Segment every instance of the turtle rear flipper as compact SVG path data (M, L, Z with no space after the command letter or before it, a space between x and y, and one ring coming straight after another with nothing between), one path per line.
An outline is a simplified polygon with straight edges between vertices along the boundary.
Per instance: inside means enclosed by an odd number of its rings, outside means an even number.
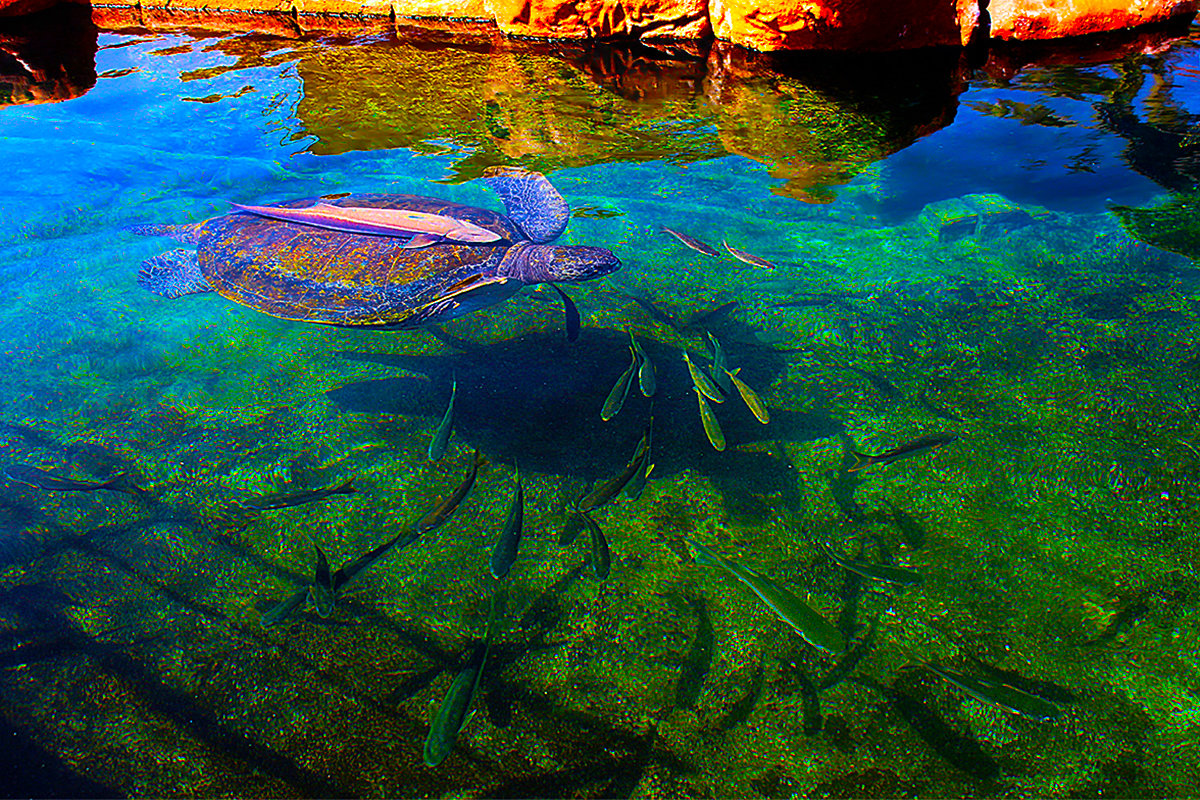
M197 225L193 224L174 225L158 224L130 225L124 229L131 233L146 236L159 236L171 238L186 244L197 244L197 238L196 231Z
M170 298L176 298L184 295L215 291L201 271L197 252L179 249L167 252L143 261L138 280L139 285L156 294Z
M487 183L501 198L511 219L533 243L546 243L557 239L565 229L569 220L570 212L564 199L542 174L516 167L492 167L485 172Z

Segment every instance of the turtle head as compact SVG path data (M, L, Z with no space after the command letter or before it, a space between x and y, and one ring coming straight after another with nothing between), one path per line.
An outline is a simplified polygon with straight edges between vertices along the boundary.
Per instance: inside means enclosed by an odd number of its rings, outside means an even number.
M520 243L510 248L501 269L503 274L529 284L548 282L574 282L595 279L613 272L621 266L619 259L608 249L589 246L548 245Z

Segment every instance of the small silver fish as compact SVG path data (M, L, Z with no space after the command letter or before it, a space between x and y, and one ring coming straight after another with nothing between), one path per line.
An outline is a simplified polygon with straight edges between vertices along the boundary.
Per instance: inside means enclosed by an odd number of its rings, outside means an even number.
M431 461L440 461L446 453L453 426L456 394L456 377L452 384L452 393L445 413L435 432L428 449L428 456Z
M720 257L719 252L710 246L695 238L664 226L662 230L671 235L688 247L703 254L716 258Z
M619 413L627 396L634 375L638 368L638 359L631 347L631 364L620 376L607 397L603 405L600 416L603 421L609 421Z
M712 401L718 403L724 402L724 396L710 378L692 362L686 350L682 354L696 390Z
M706 335L713 350L713 360L709 370L711 376L722 392L727 394L731 392L733 387L727 372L727 366L726 355L723 347L715 335L710 332L706 331Z
M710 442L716 450L722 451L726 448L726 442L723 432L715 416L704 395L698 388L694 387L699 406L699 411L705 432Z
M756 266L766 268L775 268L775 264L765 259L745 252L729 245L724 239L723 244L728 252L740 261Z
M640 390L645 397L653 397L656 392L656 374L654 366L630 330L629 334L638 364L638 377Z
M738 378L737 374L740 368L731 372L725 369L725 374L737 389L742 399L761 424L768 424L770 420L768 409L755 392L746 384Z

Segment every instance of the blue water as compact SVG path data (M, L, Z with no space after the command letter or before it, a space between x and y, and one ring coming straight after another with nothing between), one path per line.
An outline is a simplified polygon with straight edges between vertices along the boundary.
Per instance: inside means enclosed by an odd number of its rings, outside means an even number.
M1200 319L1194 258L1138 241L1110 209L1154 206L1195 181L1200 52L1188 36L1105 63L1023 70L1007 82L962 67L963 93L882 90L867 73L835 86L769 60L719 86L696 59L607 49L571 62L536 46L445 48L386 37L287 40L239 34L98 31L94 85L65 101L0 108L0 346L0 460L83 481L121 480L148 493L42 489L10 478L0 489L0 710L27 752L48 753L47 771L19 769L30 794L482 796L970 796L1188 796L1200 782L1200 670L1196 658L1196 322ZM182 244L128 232L130 225L199 223L230 208L347 192L417 193L502 211L480 174L495 163L540 168L576 212L559 244L606 246L624 263L610 278L563 287L582 311L583 336L566 342L559 297L545 285L427 332L345 329L281 320L211 293L164 299L137 285L140 262ZM809 688L844 665L717 568L696 563L690 539L760 572L806 601L862 654L856 677L819 690L819 732ZM328 617L304 603L274 626L262 617L313 582L317 545L334 569L405 532L460 484L477 449L487 459L472 490L446 523L354 574ZM1035 721L909 667L926 660L976 675L981 661L1070 691L1056 720ZM440 767L422 765L422 745L456 672L477 663L494 595L507 592L470 718ZM612 572L601 581L589 531L560 546L572 503L629 464L652 417L647 489L591 512L609 542ZM706 367L713 359L708 331L772 415L763 426L734 388L712 410L728 447L715 449L681 353ZM632 333L658 372L653 403L634 381L620 414L602 423L599 408L628 363ZM508 579L488 574L489 555L514 498L516 465L525 494L524 539ZM831 560L823 544L921 574L918 588L861 581ZM261 494L306 492L351 481L357 492L261 512L250 507ZM856 471L853 453L878 454L942 431L954 441ZM447 456L432 463L426 453L456 380L456 418ZM694 236L719 251L716 259L684 247L664 226ZM772 263L763 267L733 259L722 242Z

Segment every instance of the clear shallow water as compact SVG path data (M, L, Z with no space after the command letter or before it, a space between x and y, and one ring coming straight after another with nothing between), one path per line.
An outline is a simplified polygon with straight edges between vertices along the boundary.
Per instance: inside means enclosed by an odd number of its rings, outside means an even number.
M76 773L122 794L610 795L1186 795L1197 782L1196 527L1195 269L1190 260L1134 240L1108 207L1152 205L1195 173L1186 115L1200 113L1197 52L1189 41L1110 64L1029 68L1006 81L947 59L769 61L738 55L416 45L384 39L294 41L234 35L98 33L94 87L72 100L0 110L6 191L0 199L4 460L98 480L123 471L159 499L45 491L10 480L0 490L4 719ZM607 245L625 264L611 279L568 288L585 317L581 342L565 344L557 297L538 289L445 326L466 352L425 333L344 330L278 320L211 294L164 300L136 286L138 263L174 245L123 231L130 224L198 221L244 204L354 191L428 194L499 210L479 174L496 162L542 168L576 210L562 243ZM804 643L751 594L692 561L686 537L770 575L862 642L873 619L878 633L856 672L918 700L997 765L950 764L876 688L844 682L821 692L822 733L804 718L805 675L819 682L838 661ZM565 505L626 464L652 408L636 389L613 422L599 421L600 404L628 361L626 330L636 333L660 371L648 489L594 513L612 547L612 575L602 583L586 568L587 537L560 548ZM522 465L527 530L476 708L451 757L436 770L420 763L430 718L484 623L496 584L486 563L513 493L513 460ZM336 568L395 535L457 486L475 447L491 461L449 523L361 573L329 619L306 609L266 630L261 615L312 578L315 541ZM1077 698L1055 722L1031 722L902 666L923 658L971 672L974 658L1069 689ZM734 396L715 409L730 447L717 453L705 437L680 350L707 364L703 329L715 332L773 415L764 428ZM923 586L856 594L822 542L918 569ZM851 474L846 450L876 453L939 430L959 439L924 456ZM333 485L353 477L357 494L256 514L237 504L258 494ZM662 225L772 260L771 270L684 249ZM425 458L455 374L460 382L455 435L443 462Z

